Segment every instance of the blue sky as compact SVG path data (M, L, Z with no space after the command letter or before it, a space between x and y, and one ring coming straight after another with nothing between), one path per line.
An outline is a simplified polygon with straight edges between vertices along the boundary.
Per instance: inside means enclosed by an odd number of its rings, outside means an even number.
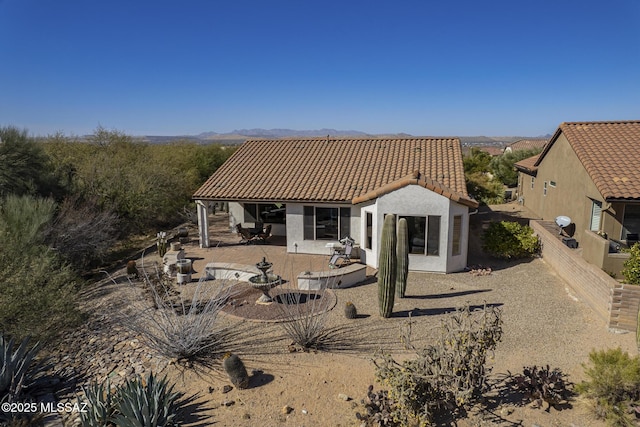
M623 120L640 119L640 1L636 0L504 0L413 0L374 1L230 0L138 1L134 0L0 0L0 126L15 125L39 136L60 132L69 135L85 135L100 126L134 135L185 135L208 131L227 132L240 128L349 129L373 133L405 133L428 136L514 135L535 136L553 132L562 121Z

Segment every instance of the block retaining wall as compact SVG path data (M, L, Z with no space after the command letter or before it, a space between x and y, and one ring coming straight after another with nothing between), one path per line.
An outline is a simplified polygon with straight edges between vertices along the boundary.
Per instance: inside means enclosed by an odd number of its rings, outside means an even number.
M531 220L530 225L541 240L543 258L569 286L575 296L586 303L609 328L628 331L636 331L637 325L638 309L640 305L640 286L622 284L618 282L596 266L585 261L577 251L566 246L538 220Z

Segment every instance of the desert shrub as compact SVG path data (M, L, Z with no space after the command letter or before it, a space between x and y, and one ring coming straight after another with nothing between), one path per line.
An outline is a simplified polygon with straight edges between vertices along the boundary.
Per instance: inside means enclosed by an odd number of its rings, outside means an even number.
M62 190L57 181L56 177L52 174L48 156L42 148L34 139L29 137L26 130L21 130L15 127L0 127L0 197L11 195L33 195L48 196L52 194L57 196Z
M511 374L509 371L506 383L507 389L516 391L524 394L527 399L535 402L541 407L543 401L548 404L547 411L551 407L569 399L572 394L572 384L566 380L567 375L558 368L551 369L549 365L539 367L534 365L530 367L524 367L522 374Z
M0 255L0 330L18 339L30 336L43 341L48 340L67 327L77 324L81 317L75 303L80 282L71 268L60 259L59 255L44 243L44 231L53 216L54 203L47 199L39 199L28 196L8 196L2 202L0 209L0 241L4 242Z
M625 283L631 284L640 285L640 244L636 243L630 248L629 253L629 257L624 263L622 273L625 279Z
M123 235L176 225L183 219L179 216L184 206L191 203L191 196L197 189L232 153L233 149L215 144L200 145L193 143L147 144L121 132L98 127L86 141L79 141L59 135L48 138L47 143L42 145L52 160L52 168L71 194L86 200L95 200L102 210L116 213L120 219L119 226Z
M577 385L576 389L579 393L592 401L597 417L606 419L609 424L616 426L635 425L630 412L634 411L640 404L640 356L632 356L618 348L609 350L593 351L589 354L590 366L584 365L585 373L588 379Z
M196 361L205 361L219 352L224 353L222 347L230 332L231 328L220 323L218 316L232 294L232 283L213 283L201 278L194 288L182 286L177 291L174 284L176 280L155 269L153 274L149 274L143 269L139 269L143 287L150 299L139 299L125 312L121 313L123 324L141 336L148 346L159 354L169 358ZM133 292L139 291L132 283Z
M109 426L136 427L172 426L179 425L180 410L183 406L182 393L173 391L175 385L169 383L166 377L158 379L151 373L144 379L138 376L113 390L106 384L93 383L88 386L83 387L84 396L78 396L78 403L88 403L86 412L80 412L80 420L82 425L88 427L105 427Z
M436 343L421 349L416 349L417 358L398 363L389 355L383 354L375 362L377 379L388 388L388 396L394 403L390 409L392 418L396 424L402 426L432 423L439 415L448 412L455 416L459 415L488 389L487 376L489 370L486 366L487 355L495 349L502 336L502 323L500 310L495 307L484 306L482 310L474 312L466 305L447 318L442 325L440 336Z
M100 209L95 201L84 201L78 198L67 197L57 206L55 215L46 232L47 244L53 248L70 264L78 271L82 271L88 268L93 263L103 261L105 256L115 243L118 234L117 229L117 216L109 210Z
M516 222L504 221L491 223L483 235L483 249L494 256L509 259L530 257L539 252L540 248L538 237L533 234L533 229L526 225L522 225Z

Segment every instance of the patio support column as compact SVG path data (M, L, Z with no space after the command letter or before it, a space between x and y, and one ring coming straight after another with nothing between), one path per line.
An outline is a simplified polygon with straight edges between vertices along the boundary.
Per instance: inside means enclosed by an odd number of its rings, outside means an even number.
M200 200L196 200L197 212L197 216L199 235L200 248L208 248L210 243L209 244L208 219L208 215L207 202Z

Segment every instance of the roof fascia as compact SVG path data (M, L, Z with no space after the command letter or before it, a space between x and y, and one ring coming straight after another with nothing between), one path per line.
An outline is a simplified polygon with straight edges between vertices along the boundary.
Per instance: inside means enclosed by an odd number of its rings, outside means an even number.
M541 162L546 155L547 153L562 133L562 127L564 123L564 122L560 124L560 125L552 137L549 141L545 146L540 156L534 165L534 166L538 167Z

